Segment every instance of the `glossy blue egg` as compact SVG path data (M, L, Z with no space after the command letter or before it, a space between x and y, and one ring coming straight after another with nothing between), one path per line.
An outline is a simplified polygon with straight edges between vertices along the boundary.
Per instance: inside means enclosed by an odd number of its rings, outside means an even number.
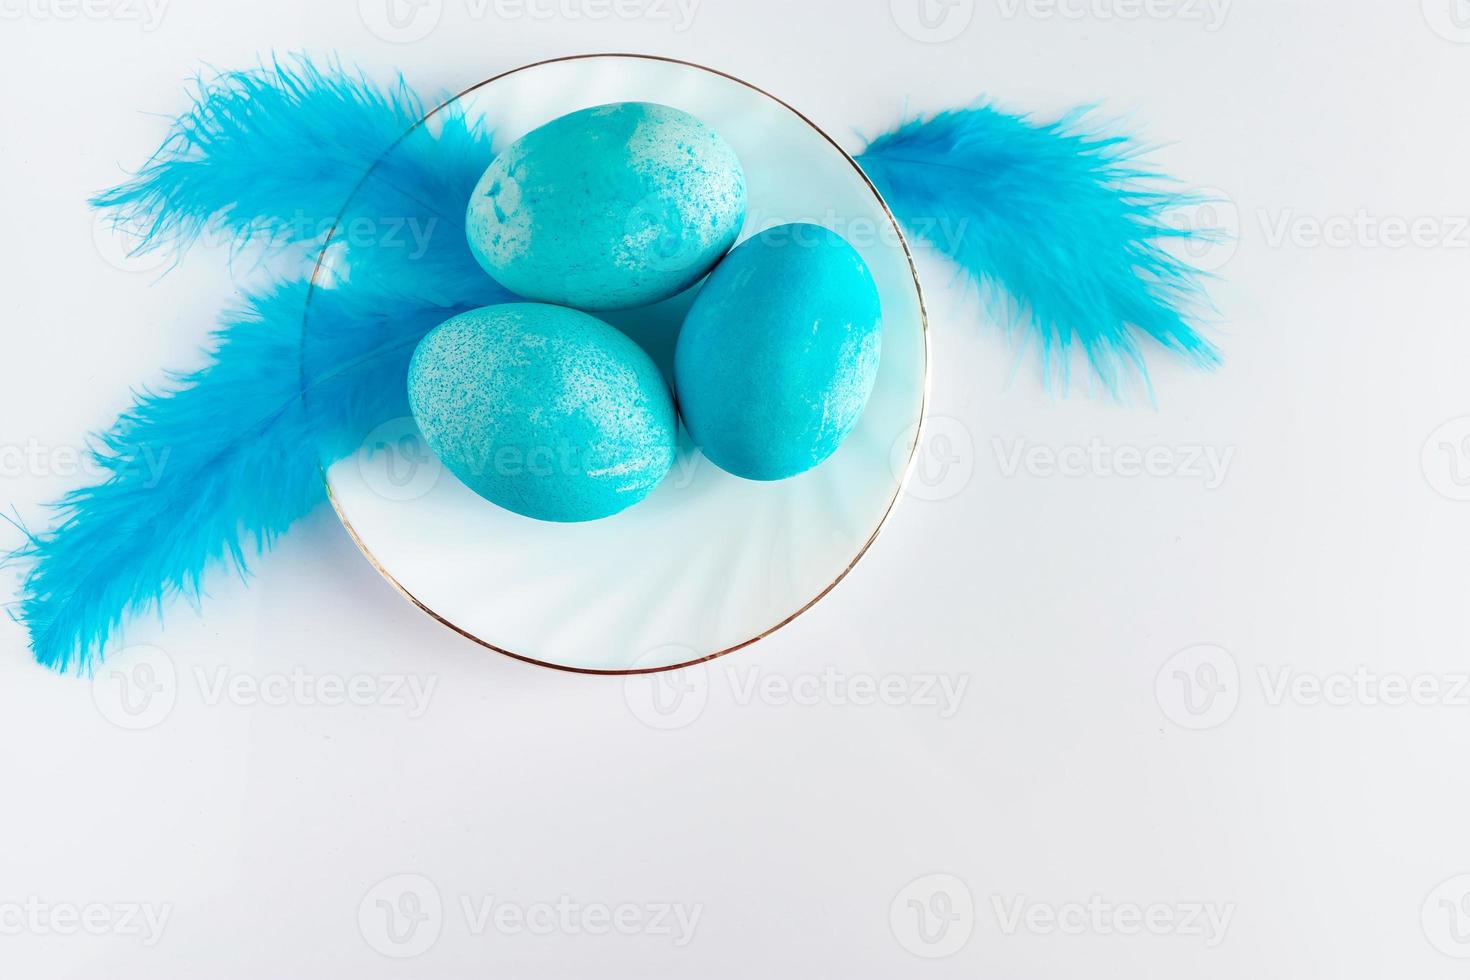
M672 398L660 372L645 352L616 329L585 313L543 304L509 304L468 311L436 327L419 344L409 368L409 394L413 415L431 450L471 490L512 512L545 521L580 522L611 516L642 499L664 478L674 462L677 422Z
M492 277L519 296L588 310L625 309L655 303L683 291L704 276L732 246L746 217L746 184L739 160L731 147L699 119L666 105L628 102L571 112L531 132L500 153L479 181L467 209L467 236L472 253Z
M856 426L876 382L881 350L881 309L878 291L865 261L841 235L808 223L771 228L736 247L704 283L681 329L675 352L676 388L683 420L695 442L712 462L734 475L753 480L779 480L805 472L828 458Z

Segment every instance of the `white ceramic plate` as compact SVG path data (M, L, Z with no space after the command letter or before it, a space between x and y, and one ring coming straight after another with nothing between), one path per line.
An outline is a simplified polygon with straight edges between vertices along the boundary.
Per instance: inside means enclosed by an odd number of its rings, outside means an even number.
M535 64L484 82L456 100L469 116L484 118L499 148L566 112L615 101L656 101L701 117L735 147L747 173L750 213L741 237L787 221L807 221L837 229L861 252L877 281L883 308L882 361L875 391L856 430L829 461L797 478L776 483L747 483L705 461L684 435L672 474L644 501L611 519L573 526L542 523L504 511L474 495L427 453L409 419L390 423L367 441L390 451L362 452L331 467L326 476L337 513L374 566L423 611L486 647L535 663L578 671L621 673L670 669L733 651L767 636L824 597L862 557L897 502L914 453L927 392L927 337L921 294L906 245L886 206L850 157L796 110L744 82L700 66L642 56L596 55ZM640 341L668 373L676 328L698 288L654 308L606 317Z

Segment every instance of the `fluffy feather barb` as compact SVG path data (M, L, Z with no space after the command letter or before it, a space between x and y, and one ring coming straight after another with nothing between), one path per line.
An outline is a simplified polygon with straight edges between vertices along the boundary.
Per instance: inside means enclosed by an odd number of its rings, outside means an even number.
M310 261L331 232L335 261L371 281L395 280L399 289L444 304L483 290L485 277L464 243L464 211L475 184L493 158L490 135L452 106L435 111L427 124L422 100L400 80L384 89L333 64L323 69L303 58L199 81L192 109L177 119L155 156L131 179L92 200L136 236L136 250L183 249L202 239L236 249L252 243L278 247L301 246L301 261Z
M911 121L873 141L857 159L907 228L958 263L989 299L1001 299L1010 324L1030 324L1048 379L1066 381L1071 352L1080 347L1103 382L1113 391L1131 368L1145 372L1141 339L1148 338L1202 366L1215 365L1218 352L1189 319L1204 301L1198 274L1171 250L1171 244L1213 234L1170 224L1169 213L1198 199L1170 189L1167 181L1138 162L1140 148L1128 138L1102 133L1083 109L1047 125L984 105Z
M302 59L198 80L192 108L173 122L169 135L148 163L130 180L95 197L93 203L137 233L139 250L190 244L215 223L234 240L262 238L279 243L318 241L372 166L424 115L419 99L401 83L385 91L334 66L323 70Z
M127 617L159 606L172 596L198 597L206 568L222 558L244 572L248 545L262 549L325 498L319 464L350 454L377 423L407 414L405 384L408 360L422 334L463 308L440 308L361 288L313 292L303 282L257 297L218 334L213 362L193 375L175 378L169 392L147 393L102 436L94 458L108 475L104 482L74 491L58 504L60 519L54 530L33 539L25 554L33 563L19 608L38 661L60 670L88 667L114 629Z

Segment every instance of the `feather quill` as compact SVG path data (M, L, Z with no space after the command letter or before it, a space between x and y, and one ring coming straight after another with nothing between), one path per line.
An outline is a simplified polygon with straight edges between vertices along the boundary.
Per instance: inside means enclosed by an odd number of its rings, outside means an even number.
M1170 212L1199 201L1138 161L1143 148L1125 136L1106 134L1084 109L1045 125L984 104L909 121L872 141L856 159L908 230L951 258L1000 310L1009 327L1029 325L1029 340L1038 344L1045 377L1066 387L1073 353L1080 348L1105 386L1117 395L1120 383L1134 372L1147 383L1142 341L1146 338L1200 366L1216 365L1219 353L1191 320L1207 304L1198 274L1172 247L1214 233L1170 224Z

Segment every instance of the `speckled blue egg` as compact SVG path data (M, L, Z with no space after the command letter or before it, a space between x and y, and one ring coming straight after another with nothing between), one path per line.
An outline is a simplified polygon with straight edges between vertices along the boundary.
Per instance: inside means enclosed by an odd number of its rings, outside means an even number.
M643 499L666 475L675 459L677 423L671 395L655 364L642 349L616 329L587 314L546 304L509 304L468 311L436 327L420 342L409 368L409 394L413 415L433 453L469 488L497 505L527 517L556 522L590 521L612 515Z
M567 114L529 133L500 153L479 181L467 210L467 235L472 253L491 277L522 297L589 310L625 309L654 303L679 293L701 279L733 245L745 218L746 182L736 153L718 134L692 115L660 104L629 102L601 106Z
M770 229L739 245L705 282L680 331L675 354L676 389L684 422L694 440L708 458L727 472L751 480L780 480L807 471L829 457L856 426L874 386L880 361L881 311L877 288L864 260L842 236L813 224L790 224Z

